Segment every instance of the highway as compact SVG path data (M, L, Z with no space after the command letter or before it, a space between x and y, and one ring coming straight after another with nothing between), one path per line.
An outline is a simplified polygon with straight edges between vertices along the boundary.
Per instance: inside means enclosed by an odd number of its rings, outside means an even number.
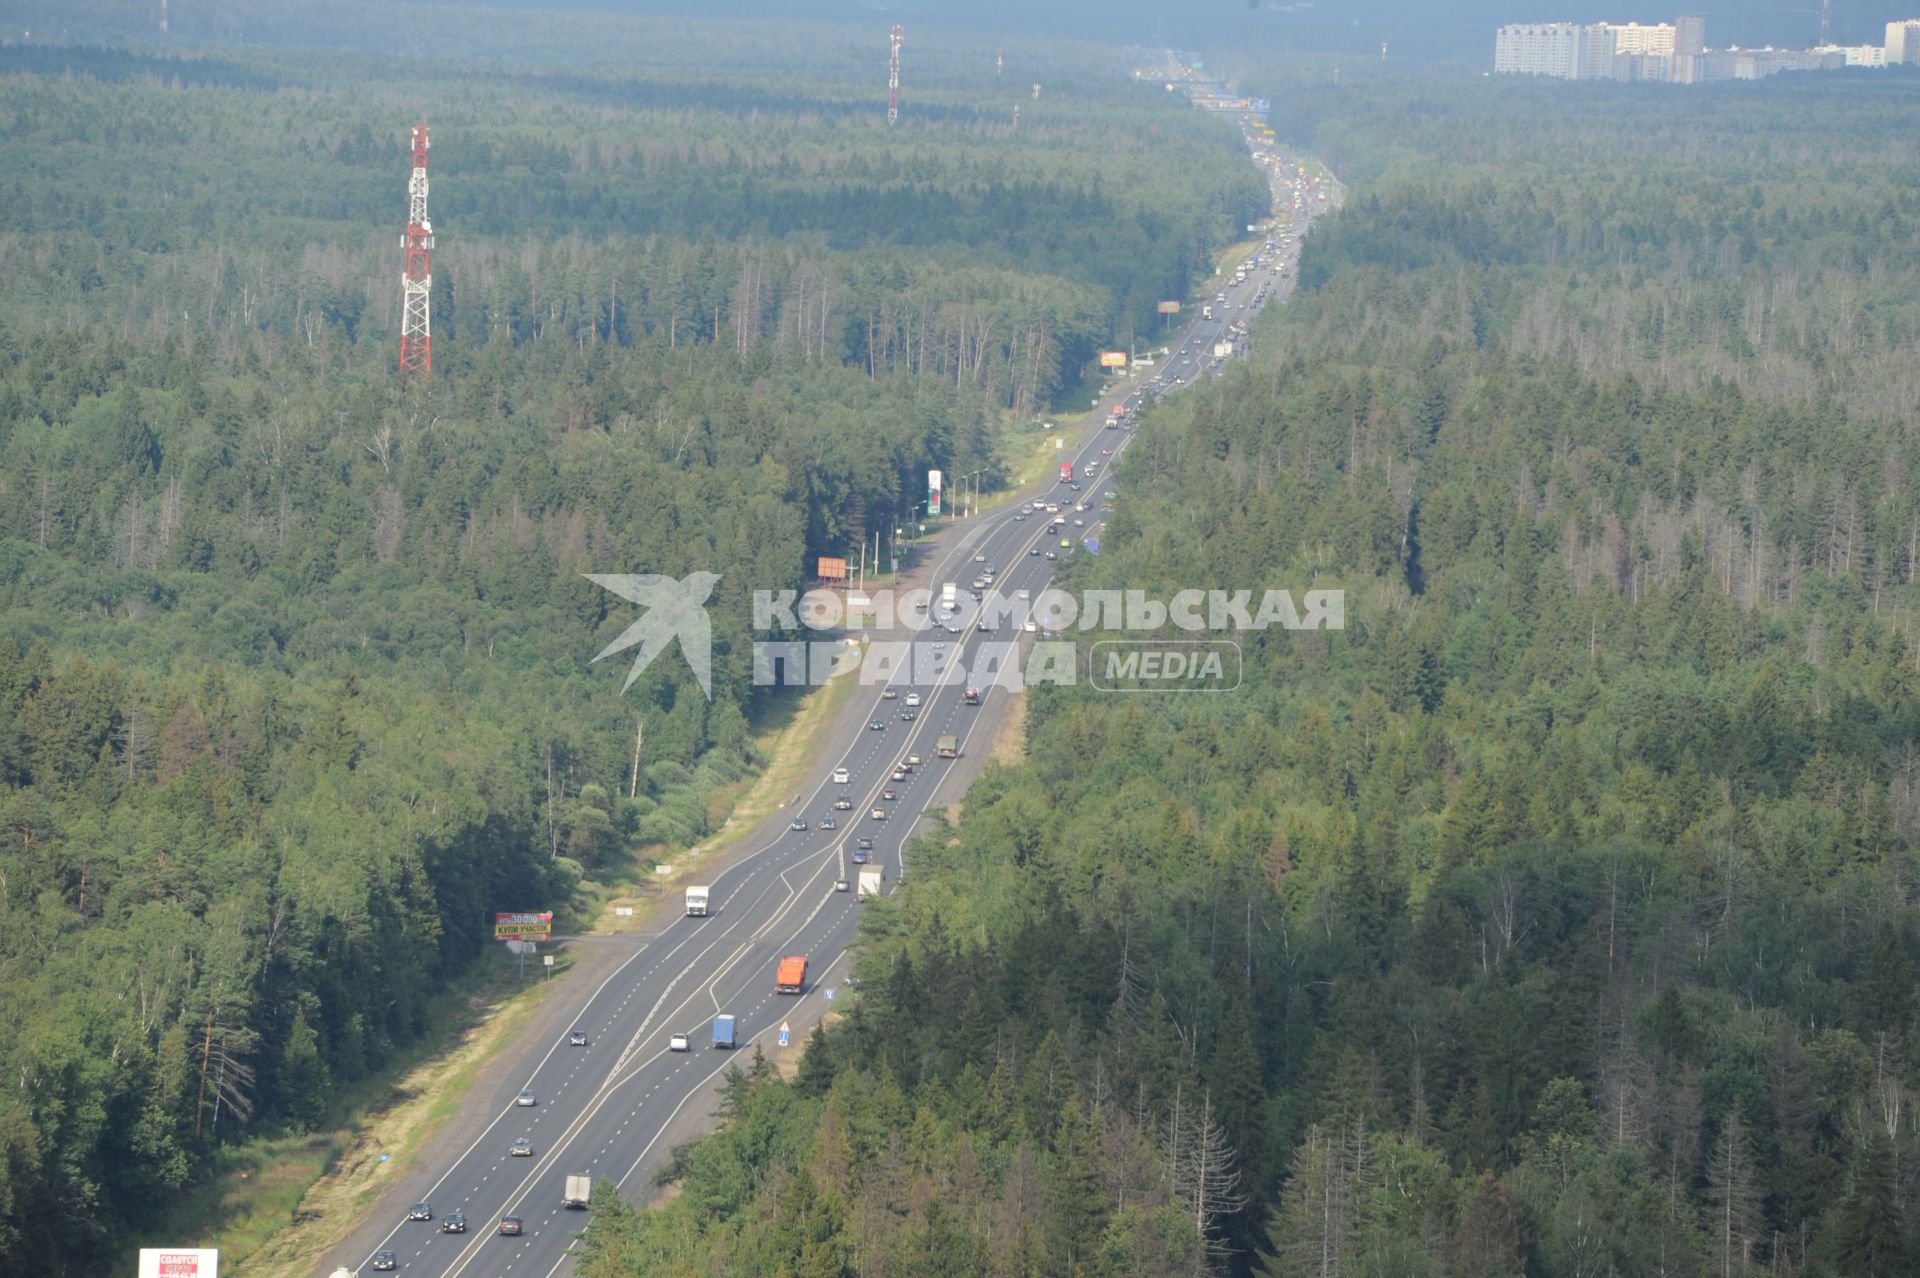
M369 1274L377 1251L392 1250L401 1273L449 1278L541 1278L570 1268L573 1242L589 1215L560 1205L566 1175L583 1172L616 1182L629 1199L643 1200L673 1145L706 1129L715 1088L729 1065L745 1065L756 1045L773 1056L781 1022L793 1024L791 1052L833 999L843 998L860 906L855 891L836 891L836 880L858 878L851 854L864 836L891 892L911 870L902 853L926 813L958 800L983 765L1009 696L989 687L980 706L967 706L951 660L938 681L914 686L908 667L890 685L860 685L835 720L796 801L755 831L711 877L713 905L709 918L667 918L604 977L536 1024L552 1041L527 1052L517 1076L477 1087L443 1139L388 1191L371 1216L316 1272ZM956 582L964 602L974 579L994 568L991 590L1039 597L1060 558L1085 552L1084 539L1097 535L1113 466L1134 436L1128 427L1148 396L1168 393L1220 368L1212 349L1292 279L1277 268L1293 260L1304 224L1296 220L1292 245L1275 248L1243 283L1225 275L1194 308L1214 306L1214 319L1192 315L1153 374L1109 391L1084 432L1061 448L1079 490L1056 480L944 533L934 543L920 584L933 589L937 618L941 583ZM876 637L912 638L968 665L982 642L1004 642L1013 636L964 627ZM774 965L787 953L809 957L808 988L798 997L774 993ZM737 1051L712 1048L710 1023L722 1011L737 1017ZM949 733L960 740L958 759L937 759L935 741ZM440 1224L452 1209L465 1213L467 1233L443 1233ZM1057 504L1065 526L1054 532L1035 499ZM509 1213L524 1221L520 1236L501 1236L498 1223ZM904 780L893 780L895 766L912 754L923 760ZM433 1220L408 1220L408 1205L429 1203ZM687 1033L691 1051L669 1051L669 1034ZM911 693L923 699L911 721L901 717ZM531 1142L531 1156L509 1154L520 1136ZM586 1046L568 1045L573 1028L586 1031ZM534 1095L530 1107L514 1103L523 1087ZM1119 425L1106 425L1116 405L1126 408Z

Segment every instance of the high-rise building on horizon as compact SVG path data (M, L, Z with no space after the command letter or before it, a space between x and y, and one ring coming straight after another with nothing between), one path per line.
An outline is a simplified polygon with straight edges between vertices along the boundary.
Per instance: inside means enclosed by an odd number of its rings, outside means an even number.
M1885 29L1885 64L1890 66L1907 63L1920 62L1920 19L1907 19L1887 23Z
M1569 22L1512 24L1499 28L1496 33L1495 72L1501 74L1542 75L1569 79L1580 78L1583 47L1583 29L1577 24Z
M1671 23L1609 22L1582 24L1567 22L1511 24L1496 29L1495 73L1540 75L1579 80L1644 81L1683 84L1766 78L1783 71L1920 64L1920 18L1886 23L1886 45L1841 46L1826 42L1813 49L1706 47L1706 21L1703 15L1684 15Z
M1682 16L1676 19L1673 52L1676 57L1697 56L1705 50L1705 18L1700 16Z

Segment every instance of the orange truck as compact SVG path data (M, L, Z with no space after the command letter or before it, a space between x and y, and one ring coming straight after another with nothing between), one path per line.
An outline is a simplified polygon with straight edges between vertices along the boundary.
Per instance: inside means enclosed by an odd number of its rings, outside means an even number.
M776 993L797 995L803 992L807 969L807 959L803 956L787 956L780 960L776 975Z

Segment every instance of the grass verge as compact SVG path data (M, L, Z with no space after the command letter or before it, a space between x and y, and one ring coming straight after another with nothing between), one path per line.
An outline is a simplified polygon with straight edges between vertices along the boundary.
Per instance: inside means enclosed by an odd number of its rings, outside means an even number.
M855 688L857 679L840 678L800 696L789 713L758 726L754 741L755 751L769 762L759 774L716 793L712 800L716 816L725 813L720 829L710 838L671 859L669 873L657 875L640 889L609 898L593 929L597 933L640 931L651 923L654 911L673 889L702 881L698 875L792 798L809 768L817 761L817 748L833 719ZM631 907L632 915L622 917L613 912L620 907Z
M327 1129L310 1134L263 1137L223 1150L214 1173L181 1195L167 1227L167 1238L220 1249L224 1268L239 1278L294 1278L310 1273L317 1260L350 1232L359 1214L451 1116L485 1063L500 1051L540 1001L548 982L521 978L510 955L489 950L465 981L473 990L463 999L448 999L427 1031L392 1067L347 1089L334 1104ZM554 970L563 971L568 959L562 955Z

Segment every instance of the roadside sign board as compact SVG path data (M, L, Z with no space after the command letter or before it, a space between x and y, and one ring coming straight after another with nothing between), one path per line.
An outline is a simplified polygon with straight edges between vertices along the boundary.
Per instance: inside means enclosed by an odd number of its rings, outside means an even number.
M1167 315L1179 314L1181 310L1181 302L1177 300L1163 300L1158 303L1158 312Z
M552 914L548 912L500 912L495 915L494 935L496 940L550 940L552 929Z
M218 1250L187 1248L144 1248L139 1251L138 1278L218 1278Z
M790 1024L784 1020L779 1027L778 1032L778 1046L783 1048L789 1046L790 1036Z
M817 576L822 580L832 581L845 580L848 575L847 559L823 556L818 558L817 569Z
M931 468L928 472L928 484L927 513L935 518L941 514L943 471Z
M1104 368L1116 368L1123 369L1127 367L1129 362L1129 354L1124 351L1101 351L1100 356L1100 365Z

